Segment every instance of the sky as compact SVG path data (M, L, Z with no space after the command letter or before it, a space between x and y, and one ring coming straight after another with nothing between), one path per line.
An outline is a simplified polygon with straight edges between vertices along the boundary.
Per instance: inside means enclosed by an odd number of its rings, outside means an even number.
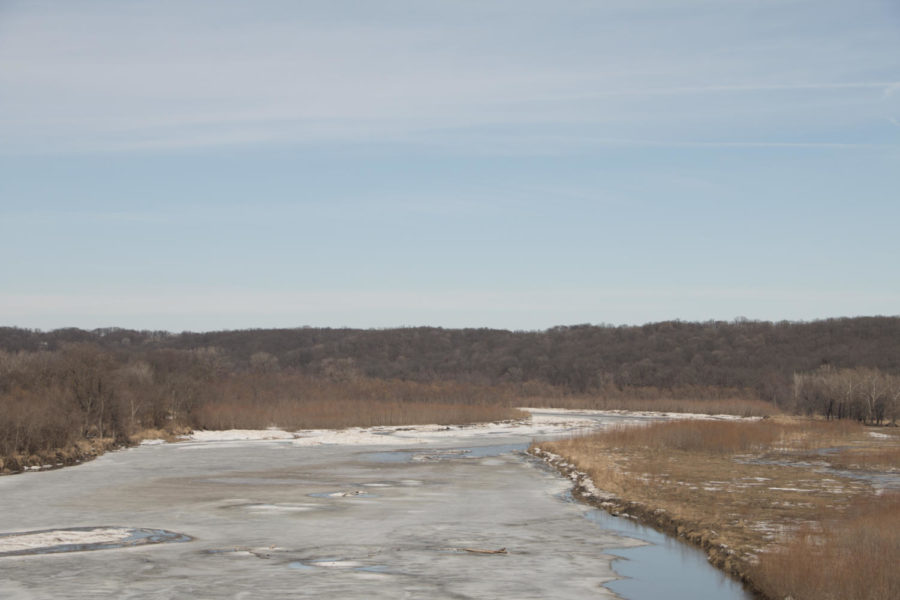
M895 0L579 0L240 1L0 0L0 325L45 329L115 327L177 331L310 326L386 327L423 325L531 330L569 324L638 324L652 321L730 319L798 320L900 313L900 3Z

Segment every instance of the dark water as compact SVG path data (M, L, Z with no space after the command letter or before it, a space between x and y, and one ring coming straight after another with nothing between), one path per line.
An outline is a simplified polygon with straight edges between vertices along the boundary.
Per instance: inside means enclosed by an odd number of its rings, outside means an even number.
M648 527L641 525L626 518L613 516L599 509L589 509L584 517L605 529L628 537L647 541L649 545L630 548L615 549L611 553L622 558L613 563L614 570L624 578L604 585L628 600L694 600L707 598L721 600L752 600L753 596L744 590L742 585L709 563L704 552Z

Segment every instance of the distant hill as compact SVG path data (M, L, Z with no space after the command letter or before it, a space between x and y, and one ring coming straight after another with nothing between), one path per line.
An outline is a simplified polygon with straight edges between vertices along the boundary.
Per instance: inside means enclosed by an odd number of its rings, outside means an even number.
M538 381L576 392L588 392L613 385L620 387L649 386L668 389L690 386L708 386L750 389L764 399L784 402L790 397L793 372L812 370L825 363L838 367L872 367L900 375L900 317L858 317L805 322L711 321L702 323L670 321L637 326L564 326L530 333L488 329L448 329L423 327L374 330L317 328L243 330L200 333L172 333L111 328L88 331L71 328L45 332L10 327L0 328L0 348L9 352L55 350L69 342L89 342L119 354L136 355L161 349L215 348L236 370L264 361L282 368L314 375L356 374L370 377L422 381L450 380L480 383Z

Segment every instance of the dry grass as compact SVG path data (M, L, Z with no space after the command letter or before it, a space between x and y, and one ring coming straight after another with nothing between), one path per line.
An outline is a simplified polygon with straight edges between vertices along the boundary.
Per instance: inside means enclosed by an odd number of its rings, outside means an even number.
M818 421L783 418L774 420L733 421L679 420L652 423L645 426L621 426L593 435L576 438L572 443L611 448L619 447L704 452L717 454L754 451L813 450L853 439L865 440L866 428L854 422L844 421Z
M120 442L114 438L93 438L89 440L83 438L60 448L54 448L42 449L30 454L14 454L0 457L0 475L15 473L31 468L49 469L76 464L93 459L106 452L121 446Z
M490 386L453 382L424 383L408 381L359 378L337 381L286 373L275 373L257 377L228 378L211 383L213 398L192 409L188 422L196 428L214 429L282 427L290 429L329 428L424 424L456 424L524 418L528 415L515 409L518 400L517 389L511 386Z
M833 466L837 468L882 471L900 471L900 447L886 448L855 448L845 449L834 455L827 458L828 462Z
M173 442L179 440L180 436L185 434L190 433L191 429L187 427L174 425L167 429L155 429L151 428L140 430L129 436L129 443L134 444L138 444L145 440L164 440L169 442Z
M194 411L193 420L198 429L260 429L272 426L277 426L289 429L312 429L425 424L457 424L525 418L527 414L513 408L448 403L346 400L329 401L314 400L301 402L284 401L263 403L254 405L236 401L207 404Z
M830 451L836 447L850 448L859 455L894 456L900 449L900 438L868 435L873 431L856 423L803 420L782 417L751 422L687 421L666 422L540 444L543 449L561 455L591 477L597 487L638 508L630 511L650 516L665 513L669 529L718 553L715 560L737 573L752 576L755 582L772 563L763 557L758 568L752 566L761 551L795 543L792 536L808 530L821 531L824 525L839 522L854 523L860 506L878 506L881 502L867 482L820 471L827 461L838 461L842 453ZM778 585L779 579L773 575L770 598L782 598L792 592ZM855 551L867 553L877 572L881 560L863 546ZM900 535L895 527L888 536L896 548ZM831 544L841 536L817 538L819 544ZM900 565L900 555L887 554ZM871 498L871 505L860 502Z
M650 424L642 427L618 427L610 431L595 436L592 441L607 447L637 447L656 450L675 450L692 452L728 453L757 450L768 446L779 439L779 431L767 423L760 421L751 423L733 422L718 422L690 421L686 420Z
M887 428L871 428L866 432L870 439L863 443L857 442L847 447L841 447L835 452L829 453L823 457L831 466L835 468L851 470L900 472L900 429L892 427Z
M533 392L547 393L546 388L523 385L486 385L464 382L420 382L347 376L334 379L309 376L293 372L253 371L226 373L206 380L188 377L159 383L154 389L149 375L130 386L111 387L97 384L100 389L117 391L93 398L91 411L81 410L70 389L56 384L35 390L15 388L0 392L0 472L17 472L30 466L69 464L88 458L107 448L153 438L171 439L178 433L193 428L214 429L283 427L290 429L426 424L457 424L525 418L529 415L513 408ZM100 443L112 434L115 438L110 444ZM80 447L86 444L93 446L90 451Z
M526 401L526 406L576 409L644 411L703 414L723 414L747 417L759 417L780 414L780 409L772 403L749 397L717 398L704 399L671 397L643 398L635 392L634 397L626 394L613 396L605 395L578 395L554 397L546 400L532 399Z
M842 518L830 520L818 526L806 526L770 552L761 554L759 563L754 572L754 579L762 590L771 597L791 597L795 600L892 600L900 597L900 494L895 493L876 498L862 498L853 503Z

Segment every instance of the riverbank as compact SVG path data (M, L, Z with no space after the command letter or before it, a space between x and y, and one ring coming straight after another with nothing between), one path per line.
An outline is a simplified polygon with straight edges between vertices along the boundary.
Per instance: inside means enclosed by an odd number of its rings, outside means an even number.
M432 440L455 435L460 431L513 435L552 435L573 431L586 431L599 427L596 417L602 417L610 424L638 424L656 420L677 418L694 419L738 419L732 415L710 415L644 411L614 410L577 410L550 408L517 408L453 406L439 414L440 405L424 404L425 412L401 411L392 414L389 425L363 426L351 416L344 417L345 424L339 427L294 429L277 427L255 428L238 420L238 429L226 425L205 429L174 425L166 429L143 429L129 436L126 440L111 438L94 438L77 440L61 448L39 449L29 454L21 453L0 457L0 476L32 471L50 470L83 463L107 452L132 447L141 443L189 441L222 441L288 439L295 445L344 444L358 445L367 444L381 445L389 441L410 444L425 437Z
M602 586L617 580L612 550L638 549L643 543L606 530L586 517L583 507L565 500L569 482L517 453L533 441L623 422L624 416L559 411L519 422L458 426L420 426L290 432L240 430L193 434L185 441L140 446L107 454L76 469L64 469L17 478L0 478L5 510L0 515L0 535L8 534L7 544L33 543L35 534L102 535L114 538L131 531L164 531L191 537L190 543L72 551L44 548L30 556L3 556L4 577L0 583L2 598L128 596L133 598L266 596L285 597L298 594L371 600L410 597L613 599L615 595ZM704 588L693 597L718 597L718 587ZM627 423L647 422L629 415Z
M530 451L558 469L575 483L574 495L611 513L632 518L704 549L712 563L739 579L760 597L828 598L828 572L840 574L841 580L831 582L831 589L843 589L835 598L897 598L897 528L887 529L887 538L857 540L855 535L828 536L823 533L871 518L894 505L900 483L900 437L896 428L868 428L855 424L781 418L747 422L685 421L653 424L645 428L616 429L601 433L534 445ZM838 556L865 556L868 567L861 573L850 572ZM826 561L827 555L841 564L823 564L811 571L806 564L815 558ZM870 544L885 541L886 549L875 551ZM806 579L795 574L807 572Z
M0 475L10 475L33 471L46 471L81 464L94 459L106 453L132 447L148 441L173 442L185 435L191 433L191 429L183 427L167 430L150 429L137 432L125 440L109 437L84 439L78 440L63 447L36 451L30 454L16 454L8 456L0 456Z
M79 440L62 448L38 451L31 454L22 454L0 457L0 475L8 475L31 471L45 471L80 464L98 457L107 452L129 446L128 444L111 438L96 438Z

